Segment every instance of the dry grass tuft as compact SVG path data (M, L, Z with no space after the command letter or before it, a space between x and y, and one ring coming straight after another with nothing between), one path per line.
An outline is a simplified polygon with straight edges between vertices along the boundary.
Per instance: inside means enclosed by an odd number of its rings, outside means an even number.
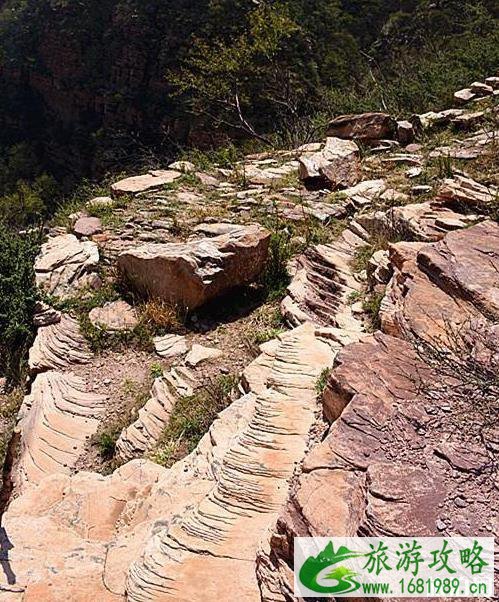
M164 300L156 298L151 298L143 303L139 308L141 323L150 327L155 331L163 330L169 332L177 330L181 328L185 320L185 316L181 309Z

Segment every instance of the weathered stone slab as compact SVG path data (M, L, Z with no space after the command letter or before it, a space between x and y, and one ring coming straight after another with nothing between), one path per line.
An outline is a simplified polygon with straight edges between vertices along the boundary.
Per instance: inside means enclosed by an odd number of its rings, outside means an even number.
M98 394L88 392L84 380L69 373L64 374L53 371L37 375L32 387L30 394L26 396L20 409L18 427L20 431L20 450L13 474L13 480L17 493L24 491L27 486L40 483L44 477L54 474L70 474L83 450L87 441L97 430L100 418L104 410L106 399Z
M173 182L183 174L179 171L171 170L156 170L142 175L130 177L119 181L111 185L111 189L114 196L131 195L137 194L143 192L155 190Z
M126 302L122 300L107 303L102 307L92 309L89 314L89 318L94 326L104 328L110 331L114 331L131 330L137 326L139 322L136 310Z
M389 114L377 112L352 115L346 115L340 116L334 119L328 124L327 135L345 139L367 140L373 140L390 139L396 133L396 122Z

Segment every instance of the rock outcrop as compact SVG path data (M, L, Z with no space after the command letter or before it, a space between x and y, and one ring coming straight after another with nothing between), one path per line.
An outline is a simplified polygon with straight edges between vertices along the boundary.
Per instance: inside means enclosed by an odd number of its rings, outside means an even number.
M220 462L220 468L212 476L212 485L201 494L190 498L188 508L168 525L153 535L140 558L131 566L127 583L128 600L137 601L163 599L200 601L230 599L233 585L226 580L227 570L238 577L238 599L260 601L260 592L255 576L254 560L258 546L275 520L276 513L287 496L288 483L293 474L295 465L304 455L310 430L314 423L317 409L315 383L323 368L331 364L334 355L328 344L318 339L312 325L305 325L282 337L264 388L257 396L247 424L235 434ZM210 576L201 590L190 576L200 573Z
M294 536L375 536L438 535L489 536L496 518L495 498L492 486L498 470L490 461L495 449L487 409L495 394L476 385L472 406L469 397L475 372L495 366L498 343L481 338L478 332L494 332L499 319L497 296L499 288L499 225L485 221L474 227L450 233L438 243L399 243L391 247L391 260L395 268L387 305L382 306L382 326L398 337L377 333L341 350L323 396L324 414L331 426L325 438L307 455L285 511L278 521L270 556L261 551L259 573L264 601L291 600L293 584L289 566ZM415 338L419 343L415 346L404 337ZM436 355L436 349L444 349L443 355ZM398 322L398 330L391 327Z
M142 294L161 298L175 306L194 309L234 287L250 283L256 279L263 269L267 256L270 234L260 226L248 226L226 235L184 243L170 244L148 244L122 253L118 261L120 269L133 286Z
M221 600L228 599L227 569L238 575L241 600L260 600L260 592L254 565L257 550L266 536L287 496L288 484L305 451L318 412L316 382L323 369L331 365L341 345L333 328L321 330L307 324L285 334L266 354L263 364L257 359L259 379L248 378L247 383L259 392L248 392L223 412L194 452L169 470L147 463L135 461L125 465L109 477L80 473L70 477L65 469L42 479L10 506L3 523L11 542L10 565L17 577L17 591L43 599L49 592L56 598L76 599L83 591L88 598L121 600L150 600L158 599ZM188 577L193 571L210 577L202 589ZM43 524L46 544L40 545L39 534ZM85 554L92 558L89 562L81 561ZM44 502L34 507L40 495ZM31 522L26 530L26 514Z
M471 321L483 322L487 318L499 320L497 293L499 287L499 226L491 222L484 222L473 227L449 233L443 240L435 244L403 243L392 245L390 252L391 263L394 267L394 275L382 304L381 319L383 331L396 336L414 335L432 342L447 342L450 336Z
M396 132L397 126L396 121L387 113L368 113L353 115L343 115L334 119L329 123L326 135L344 139L368 141L386 139L391 139Z
M281 311L288 322L294 326L307 321L312 321L320 324L342 328L348 331L363 332L362 322L353 315L349 298L362 290L362 283L355 277L351 265L357 251L368 244L369 234L357 224L344 231L336 241L326 245L319 245L309 250L297 259L292 281L288 288L288 294L281 304Z
M20 431L20 451L12 476L17 493L21 493L27 486L40 483L44 477L54 474L70 474L83 450L88 439L96 432L99 422L99 416L104 410L106 399L99 395L87 391L85 382L80 378L69 373L62 373L50 371L38 375L32 386L31 393L25 397L19 413L19 421L17 427Z
M9 552L9 566L15 578L9 583L5 575L1 577L2 596L7 600L43 601L56 600L117 602L123 600L122 594L103 579L109 544L118 531L125 529L165 470L153 463L142 460L128 463L107 477L94 473L81 472L74 475L58 472L46 477L39 485L30 487L24 495L13 500L2 522L8 540L14 547Z
M360 166L360 152L358 147L354 142L333 137L328 137L324 146L320 151L312 153L304 153L299 160L299 176L308 185L322 185L333 190L351 187L358 183L361 177Z
M103 264L96 277L94 245L54 228L36 263L37 280L55 294L73 298L93 281L113 282L116 264L136 292L166 300L140 322L148 327L157 319L160 330L148 346L137 336L137 347L91 353L75 319L40 302L33 320L39 331L30 354L30 392L23 401L5 465L3 503L12 494L2 518L3 571L0 587L9 602L67 600L224 602L236 596L244 602L292 602L294 535L497 535L497 371L499 363L499 225L486 216L498 213L494 173L479 174L494 160L489 100L476 111L453 109L396 122L384 114L344 116L333 124L337 137L295 149L250 155L230 169L218 167L206 175L185 162L114 184L113 195L121 200L101 199L117 213L92 240L103 248ZM256 286L243 291L248 306L206 302L257 279L267 261L270 233L253 221L267 222L271 213L292 240L292 248L309 246L288 263L291 280L278 317L270 300L254 311ZM108 336L107 331L133 328L139 315L124 302L114 302L88 312L104 343L133 337ZM423 144L407 144L413 136L442 123L462 130L484 128L431 150ZM443 156L482 160L468 169L483 183L454 170L451 178L436 175L432 161ZM143 459L149 457L170 465L171 434L185 417L185 428L178 441L179 450L197 448L168 469ZM168 330L170 304L188 310L183 337ZM106 435L120 428L112 461L105 454ZM236 372L241 378L237 393L220 391ZM371 153L361 161L355 138L370 143ZM124 461L109 477L79 470L111 468ZM475 98L491 91L478 82L469 87ZM191 404L199 403L200 426L190 417ZM205 432L214 410L229 403ZM173 188L166 184L188 172ZM295 178L298 164L304 187ZM310 238L328 243L308 245ZM291 330L283 332L282 316Z
M155 170L145 174L124 179L112 184L111 189L112 193L115 197L126 195L132 195L157 189L173 182L182 176L182 172L173 170Z
M48 294L63 298L73 295L82 286L86 284L84 277L94 270L99 261L99 254L97 245L90 241L80 241L73 235L67 234L51 238L42 245L40 253L35 262L36 283Z
M92 356L88 344L81 333L78 321L63 313L58 323L40 327L33 345L30 350L28 362L31 371L36 372L64 369L76 364L88 363Z

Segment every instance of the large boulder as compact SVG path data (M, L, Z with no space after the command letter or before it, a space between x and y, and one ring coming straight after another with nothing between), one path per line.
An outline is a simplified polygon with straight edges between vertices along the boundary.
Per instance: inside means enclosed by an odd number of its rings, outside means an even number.
M131 285L142 294L160 298L173 305L192 310L236 286L248 284L255 280L263 270L267 258L270 233L259 225L251 225L225 235L182 243L162 244L149 244L127 250L119 256L118 263L121 270Z
M331 121L328 126L327 135L345 139L362 140L367 141L371 140L392 139L397 129L397 123L391 116L385 113L377 112L366 113L353 115L343 115L336 118Z
M86 281L85 277L96 267L99 261L99 254L97 245L90 241L79 241L72 233L51 238L43 245L35 263L36 283L48 294L61 297L67 297L73 295Z
M299 177L308 185L317 185L327 187L334 190L353 186L361 180L361 168L359 147L354 142L333 137L328 137L324 146L319 152L311 153L306 153L299 158Z

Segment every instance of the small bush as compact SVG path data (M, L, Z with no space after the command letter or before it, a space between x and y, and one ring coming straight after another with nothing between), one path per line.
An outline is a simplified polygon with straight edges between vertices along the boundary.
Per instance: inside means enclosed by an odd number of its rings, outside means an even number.
M83 313L79 317L80 330L89 343L91 348L94 353L100 353L105 350L112 349L118 349L126 347L134 347L140 350L149 352L154 350L152 338L155 332L145 324L140 323L134 328L130 330L118 331L110 331L99 326L94 326L91 322L87 314Z
M368 295L364 298L363 304L363 308L365 312L368 316L370 324L370 330L375 331L380 329L381 325L380 315L381 303L384 297L384 292L375 292Z
M133 421L139 409L143 407L149 398L150 389L149 382L140 383L130 379L125 379L122 385L122 389L127 399L124 407L116 418L106 424L93 438L94 445L96 445L103 460L107 462L111 462L115 456L116 448L116 444L123 430L129 426Z
M367 269L370 260L376 249L371 245L365 245L358 248L355 252L354 257L351 263L351 266L354 272L357 273L361 272Z
M326 387L331 373L331 369L330 368L327 368L323 369L316 383L316 391L318 395L322 395Z
M248 329L245 335L245 340L246 344L256 358L259 353L259 348L258 346L275 338L285 331L284 319L278 306L266 304L257 309L254 313L251 321L248 325Z
M270 301L283 297L290 282L290 277L288 272L287 265L292 255L292 248L290 242L290 234L284 230L279 232L274 231L271 235L268 260L262 278L262 283L264 287L266 298Z
M150 374L153 379L159 378L163 376L163 368L161 364L157 363L153 363L150 368Z
M41 232L18 235L0 223L0 372L15 382L19 382L22 375L22 366L25 355L34 337L34 327L32 321L38 296L33 265L38 252L41 239Z
M105 460L109 460L113 458L115 453L116 447L116 443L119 436L119 431L114 431L112 432L104 432L99 435L97 443L98 448L101 455Z

